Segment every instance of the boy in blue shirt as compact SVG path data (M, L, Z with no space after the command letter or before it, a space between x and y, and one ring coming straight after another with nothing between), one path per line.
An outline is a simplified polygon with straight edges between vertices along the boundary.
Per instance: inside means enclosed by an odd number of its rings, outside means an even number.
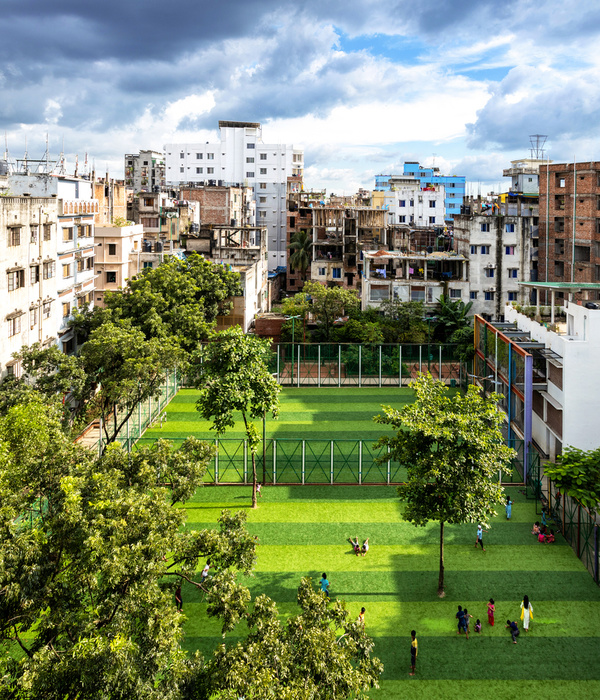
M330 585L325 572L322 574L322 578L320 581L321 590L329 599L329 594L328 589L329 585Z

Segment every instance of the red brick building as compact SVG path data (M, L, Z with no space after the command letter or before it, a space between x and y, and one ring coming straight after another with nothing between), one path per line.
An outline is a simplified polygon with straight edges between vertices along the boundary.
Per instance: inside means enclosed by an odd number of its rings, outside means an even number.
M538 281L588 283L600 281L600 162L583 162L572 164L552 164L539 170L539 242Z

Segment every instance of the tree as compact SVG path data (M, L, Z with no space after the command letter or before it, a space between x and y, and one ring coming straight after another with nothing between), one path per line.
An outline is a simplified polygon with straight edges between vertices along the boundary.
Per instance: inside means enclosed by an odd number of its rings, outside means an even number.
M317 323L321 325L326 342L329 342L331 331L335 320L351 309L359 308L360 302L356 291L345 289L339 286L328 288L318 282L306 282L301 293L310 295L311 301L311 311Z
M183 617L174 607L173 592L180 581L193 579L201 556L230 552L243 570L249 571L254 563L255 538L245 532L242 519L221 521L221 533L210 530L187 533L182 528L184 510L174 507L174 491L157 483L157 454L175 477L176 500L184 501L200 484L213 448L192 438L180 451L160 454L165 445L128 454L113 444L101 459L71 441L60 428L60 409L38 397L11 409L0 421L0 697L7 699L124 698L183 699L183 689L201 665L200 658L187 658L181 647Z
M424 321L425 312L423 302L404 302L394 299L382 303L380 308L383 315L382 328L386 342L415 343L422 343L429 339L428 327Z
M381 461L391 458L407 467L407 483L397 489L400 497L405 500L404 518L416 526L424 526L430 521L440 522L440 548L438 594L444 596L444 523L480 523L487 525L503 492L501 485L494 481L500 469L507 472L514 451L503 444L501 429L504 416L497 406L498 395L493 394L487 399L481 396L477 387L470 386L466 394L450 395L446 386L428 375L417 379L412 385L416 395L416 401L399 411L384 405L383 414L373 418L377 423L391 425L397 431L395 435L380 437L376 446L390 447L390 455L386 454Z
M441 342L448 342L453 333L463 328L471 325L471 320L469 313L473 304L472 300L466 303L459 299L454 300L443 294L440 298L437 312L436 335Z
M95 309L82 318L76 316L74 325L83 337L107 321L117 323L121 320L127 320L143 331L146 339L159 338L176 340L187 353L194 351L200 341L206 340L214 328L217 315L228 313L231 307L230 297L241 294L239 274L205 259L196 253L183 260L173 257L168 258L156 268L146 270L131 279L123 291L106 293L105 298L106 309Z
M234 412L241 412L252 460L253 483L252 498L252 507L257 508L256 487L257 483L256 464L256 453L261 440L259 431L251 420L265 418L268 412L275 418L278 414L280 386L268 370L270 342L251 335L245 335L239 326L214 334L205 351L198 387L201 393L196 406L206 420L212 420L212 428L220 435L229 427L235 427Z
M544 475L551 479L559 490L578 500L580 504L595 512L600 502L600 448L586 451L571 446L567 446L561 455L557 457L555 464L546 464L544 468Z
M306 280L306 272L312 262L313 244L312 238L304 229L293 234L287 247L292 252L290 256L290 267L300 270L303 280Z
M453 332L448 341L454 346L454 357L464 363L471 361L475 355L474 338L474 330L472 326L465 326Z
M360 622L351 620L343 601L330 602L322 593L314 590L310 578L303 578L298 590L298 603L302 612L283 621L275 603L264 594L256 598L252 608L247 604L239 619L245 621L250 629L249 636L233 645L221 645L199 674L195 686L202 690L197 696L198 700L235 700L241 696L249 700L338 700L364 697L363 693L378 685L378 679L383 670L381 662L371 655L374 644ZM219 593L214 585L210 590Z
M147 340L142 331L127 324L118 325L107 322L93 332L82 348L80 356L82 364L91 382L93 389L89 395L88 404L101 416L105 447L116 439L121 429L133 413L139 403L159 395L166 373L184 364L185 355L177 343L170 339L151 338Z

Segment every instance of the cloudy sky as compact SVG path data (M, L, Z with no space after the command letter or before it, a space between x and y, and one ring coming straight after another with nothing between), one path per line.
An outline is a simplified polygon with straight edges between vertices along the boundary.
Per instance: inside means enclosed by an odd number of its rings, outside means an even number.
M600 3L569 0L324 0L295 3L273 0L104 0L100 4L76 0L0 0L0 128L6 135L10 157L43 156L47 133L52 156L64 149L70 171L78 153L81 166L85 152L98 170L122 178L124 154L147 148L161 150L164 143L217 140L219 120L261 121L265 143L290 143L305 148L305 183L310 187L349 193L360 187L372 188L375 174L401 172L405 160L437 165L447 174L466 174L475 192L507 185L501 170L513 159L529 156L529 135L547 134L547 154L555 161L600 159Z

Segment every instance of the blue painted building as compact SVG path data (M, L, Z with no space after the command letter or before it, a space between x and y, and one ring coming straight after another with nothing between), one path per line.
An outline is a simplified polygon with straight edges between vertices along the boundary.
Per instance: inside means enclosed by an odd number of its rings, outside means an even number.
M439 174L439 168L433 168L423 167L417 162L405 162L403 176L409 176L420 181L423 187L429 183L434 185L439 184L445 186L445 220L452 220L455 214L460 214L466 190L466 180L465 176L445 176ZM375 190L386 191L390 189L390 179L393 175L379 175L375 177Z

